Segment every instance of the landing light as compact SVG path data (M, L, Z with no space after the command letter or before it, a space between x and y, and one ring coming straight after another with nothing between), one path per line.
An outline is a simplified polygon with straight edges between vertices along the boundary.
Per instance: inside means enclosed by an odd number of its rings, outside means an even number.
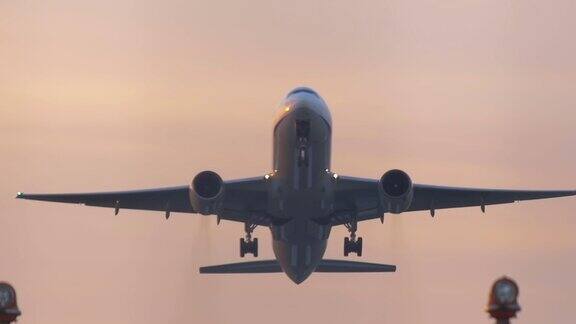
M338 174L334 173L333 176L334 179L338 179Z
M271 175L267 174L263 177L267 180L271 177L269 176Z
M286 111L284 112L289 112L290 111L290 107L289 106L284 109Z

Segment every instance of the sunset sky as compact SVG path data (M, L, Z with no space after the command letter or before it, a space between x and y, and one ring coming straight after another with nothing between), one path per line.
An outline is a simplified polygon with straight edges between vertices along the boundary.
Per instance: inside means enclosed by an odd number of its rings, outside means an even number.
M217 226L215 217L176 213L166 222L163 213L121 210L117 217L110 209L14 200L16 192L78 192L149 188L187 184L199 170L212 169L227 179L263 175L271 170L272 121L282 97L295 86L306 85L318 91L331 108L334 125L332 169L341 174L377 178L390 168L402 168L418 183L461 186L539 189L576 189L576 2L568 0L548 2L531 0L387 1L256 1L2 0L0 8L0 280L14 284L22 311L21 324L271 323L280 324L305 323L491 323L484 310L492 281L505 274L519 281L521 311L517 323L573 323L576 286L576 199L567 198L488 207L485 215L479 208L437 211L435 219L426 212L387 216L383 225L377 220L358 225L364 242L364 260L398 265L396 274L314 274L298 287L282 274L222 276L199 276L198 266L240 261L237 244L243 233L242 224L224 222ZM326 258L341 258L345 229L333 228ZM268 228L257 228L261 259L273 258Z

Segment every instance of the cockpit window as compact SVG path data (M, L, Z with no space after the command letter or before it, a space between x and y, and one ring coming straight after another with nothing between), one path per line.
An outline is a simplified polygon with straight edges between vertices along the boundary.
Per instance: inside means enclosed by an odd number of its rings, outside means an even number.
M312 94L316 96L318 96L318 95L315 91L310 88L306 87L298 87L290 92L287 96L288 97L294 94L303 92L306 93Z

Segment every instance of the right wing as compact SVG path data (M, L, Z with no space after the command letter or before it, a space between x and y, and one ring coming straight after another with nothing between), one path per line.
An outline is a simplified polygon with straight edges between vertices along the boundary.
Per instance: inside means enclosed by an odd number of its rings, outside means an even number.
M19 192L16 198L23 199L67 203L82 204L88 206L106 207L120 209L152 210L159 211L169 211L189 213L195 212L190 204L189 191L189 186L179 186L177 187L124 191L84 193L41 194L27 194Z
M44 194L27 194L19 192L16 198L21 199L80 204L91 206L114 208L116 213L121 209L149 210L165 212L167 218L170 212L196 213L190 203L189 186L174 187L126 191L82 193ZM218 216L222 219L243 222L250 221L258 223L258 225L266 223L265 211L267 206L267 183L262 177L225 181L226 192L221 211Z

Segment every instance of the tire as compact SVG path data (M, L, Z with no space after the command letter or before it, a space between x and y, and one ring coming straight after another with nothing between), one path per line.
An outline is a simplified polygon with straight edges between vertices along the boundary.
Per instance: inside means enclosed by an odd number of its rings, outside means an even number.
M348 237L345 237L344 242L344 256L346 256L346 258L349 254L349 249L350 241Z
M356 244L357 251L357 256L360 257L362 256L362 252L363 242L362 237L359 237Z
M243 238L240 238L240 257L242 257L242 259L245 255L245 243Z
M254 238L253 241L253 255L254 257L258 257L258 238Z

